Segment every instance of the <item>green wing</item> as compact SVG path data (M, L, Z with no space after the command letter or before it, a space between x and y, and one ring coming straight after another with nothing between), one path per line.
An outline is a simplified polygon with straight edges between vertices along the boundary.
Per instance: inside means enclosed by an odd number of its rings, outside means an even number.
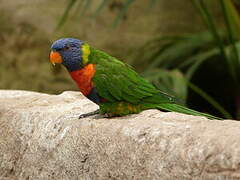
M139 75L128 65L120 61L115 58L108 55L102 51L94 50L94 55L91 56L93 64L96 64L96 72L93 78L93 82L96 89L100 96L106 99L111 102L123 101L135 104L150 103L156 104L163 103L174 103L174 98L166 94L161 92L157 89L150 83L144 79Z

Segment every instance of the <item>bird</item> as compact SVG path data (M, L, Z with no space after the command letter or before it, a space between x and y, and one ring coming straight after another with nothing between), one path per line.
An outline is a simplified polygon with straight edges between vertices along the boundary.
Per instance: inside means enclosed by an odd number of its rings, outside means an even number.
M111 117L122 116L139 113L145 110L152 109L157 109L165 111L171 111L191 115L207 117L209 119L222 119L209 114L196 111L179 104L176 98L158 89L152 84L136 72L131 66L104 52L88 45L87 43L75 38L61 38L52 43L50 54L50 62L54 65L58 63L64 65L71 77L76 83L83 95L99 106L99 109L95 111L80 115L79 118L82 118L94 115L99 114L105 117Z

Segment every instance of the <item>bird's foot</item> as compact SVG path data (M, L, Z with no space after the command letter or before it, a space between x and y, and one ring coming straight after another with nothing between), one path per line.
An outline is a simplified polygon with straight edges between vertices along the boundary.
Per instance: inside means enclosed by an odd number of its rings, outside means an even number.
M110 114L106 113L104 114L98 114L98 115L94 117L94 119L98 119L107 118L111 118L112 116Z
M99 108L98 110L91 112L83 114L82 113L79 117L79 119L88 117L99 114Z

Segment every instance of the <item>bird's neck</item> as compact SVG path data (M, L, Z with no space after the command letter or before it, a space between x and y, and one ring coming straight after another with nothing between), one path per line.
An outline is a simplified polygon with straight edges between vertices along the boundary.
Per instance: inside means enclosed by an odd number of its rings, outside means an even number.
M81 49L82 49L82 54L79 61L74 61L76 62L80 62L78 63L71 64L69 65L65 65L67 69L70 73L74 71L79 71L77 70L86 69L84 68L90 64L95 64L93 63L92 63L92 59L91 57L93 53L94 55L94 49L89 46L86 44L84 44Z
M64 65L66 68L70 73L76 71L80 69L82 69L82 67L81 63L76 63L72 64L68 65L70 64L64 64Z

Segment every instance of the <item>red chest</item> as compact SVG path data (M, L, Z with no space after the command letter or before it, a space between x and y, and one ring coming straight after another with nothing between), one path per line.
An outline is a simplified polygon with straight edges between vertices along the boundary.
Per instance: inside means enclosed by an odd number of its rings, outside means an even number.
M90 93L93 87L92 79L96 71L95 69L95 65L91 64L90 64L79 70L70 72L71 77L75 80L81 92L86 96Z

